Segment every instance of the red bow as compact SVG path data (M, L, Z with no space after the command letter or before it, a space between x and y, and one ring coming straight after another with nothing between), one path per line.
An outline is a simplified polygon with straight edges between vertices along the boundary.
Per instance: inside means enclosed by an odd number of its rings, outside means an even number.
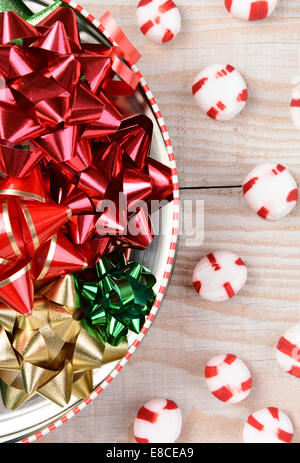
M144 249L152 242L151 222L148 207L140 207L141 201L148 206L152 200L172 199L171 170L149 156L152 136L152 123L144 114L124 118L110 96L116 92L123 94L134 92L138 82L137 77L122 59L126 58L132 64L139 56L123 34L119 45L110 49L104 45L86 44L80 41L75 13L70 8L59 8L34 27L12 12L0 13L0 153L0 287L0 300L21 313L30 313L34 296L34 280L55 278L65 273L73 273L88 266L93 267L98 259L116 246ZM116 81L116 73L124 79ZM108 199L113 207L107 207Z

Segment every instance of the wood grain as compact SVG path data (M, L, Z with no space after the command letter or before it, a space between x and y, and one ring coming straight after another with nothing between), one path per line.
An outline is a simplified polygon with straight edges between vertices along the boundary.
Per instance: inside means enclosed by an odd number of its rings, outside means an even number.
M177 401L183 411L184 423L180 442L240 442L242 427L249 413L265 406L278 406L288 413L295 426L295 442L300 440L300 422L299 381L280 371L275 359L275 346L282 333L293 323L299 320L300 296L300 211L298 206L291 216L276 223L268 223L257 217L244 205L239 188L199 189L195 187L239 185L252 166L264 160L279 161L289 167L300 184L300 134L292 126L289 111L292 78L299 73L300 7L298 0L281 0L273 17L259 23L246 23L233 19L226 11L221 0L176 0L183 17L183 30L174 42L162 47L149 42L137 29L135 18L136 0L82 0L82 4L98 18L108 7L143 55L140 67L157 99L167 123L175 149L182 188L182 199L203 199L205 207L205 233L203 246L188 246L185 235L181 239L175 272L163 306L150 332L132 360L101 397L63 427L44 438L40 442L133 442L132 424L137 410L145 401L157 396L165 396ZM239 68L249 85L250 102L245 111L233 121L219 124L203 116L196 106L191 95L191 84L196 73L205 66L217 62L231 63ZM193 269L198 259L210 251L224 248L240 254L247 264L250 273L245 288L233 300L219 304L202 301L193 290L191 283ZM203 375L206 362L211 356L223 352L235 353L246 361L254 377L254 388L246 401L236 405L224 405L208 393ZM193 225L187 218L186 231Z
M278 7L270 18L259 22L245 22L231 17L224 8L223 0L190 0L178 1L182 14L182 31L174 42L161 46L148 41L137 28L135 13L137 0L87 1L85 7L99 17L105 8L109 8L143 55L140 67L157 99L167 123L178 161L181 186L238 185L254 164L266 160L276 160L288 164L300 177L300 161L297 156L300 149L300 132L294 131L289 112L292 85L291 80L299 74L300 8L298 0L279 0ZM202 114L195 103L191 93L192 83L198 72L207 65L220 62L233 64L240 70L248 84L250 100L246 110L235 120L217 124Z
M275 347L279 338L288 326L299 319L300 244L299 239L300 216L298 207L293 215L278 223L268 223L252 214L243 204L239 189L220 189L183 192L182 199L198 198L205 201L205 242L201 248L186 246L183 236L172 281L162 308L149 334L122 374L116 379L99 399L58 431L48 436L44 442L133 442L132 424L136 411L145 401L157 396L167 396L177 401L183 412L184 424L180 442L240 442L243 423L251 412L267 405L278 406L289 414L298 433L300 424L300 403L296 399L299 389L298 380L281 372L275 360ZM236 252L245 260L249 270L249 277L246 285L239 295L230 301L218 304L201 300L194 291L191 284L193 268L200 257L212 250L224 248ZM254 388L247 400L238 405L225 405L217 400L208 392L203 375L206 362L213 355L225 352L235 353L245 360L253 373Z

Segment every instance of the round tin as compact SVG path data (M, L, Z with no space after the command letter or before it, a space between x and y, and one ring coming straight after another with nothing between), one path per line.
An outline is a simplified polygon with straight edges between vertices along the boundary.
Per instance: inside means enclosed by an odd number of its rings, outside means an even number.
M172 168L173 196L173 201L162 209L160 220L163 225L163 230L155 236L151 245L144 252L132 252L133 257L147 267L151 269L157 279L157 283L154 289L157 295L152 309L138 336L132 332L129 336L129 349L121 361L110 364L94 371L94 390L91 395L84 400L79 400L73 396L67 407L61 408L37 395L16 410L12 411L5 409L2 404L0 411L0 442L32 442L54 430L66 422L94 400L110 383L124 367L143 339L150 327L159 309L169 283L174 264L179 226L179 188L176 164L172 146L165 123L155 99L145 80L136 65L131 68L138 76L140 80L137 92L131 97L120 97L117 102L124 112L130 114L139 112L147 115L153 122L154 127L151 156ZM100 22L79 5L71 0L65 0L66 4L73 8L77 15L81 39L86 42L103 43L111 46L117 44L111 41L108 33ZM51 0L23 0L34 13L51 4Z

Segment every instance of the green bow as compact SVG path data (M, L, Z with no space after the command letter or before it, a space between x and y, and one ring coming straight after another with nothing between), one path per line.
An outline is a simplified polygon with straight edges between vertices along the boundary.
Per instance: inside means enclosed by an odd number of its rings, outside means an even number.
M117 346L127 334L129 330L139 333L145 321L145 317L149 314L156 296L152 288L157 281L151 271L136 262L127 262L123 254L121 260L116 264L111 260L105 257L99 260L96 265L97 279L92 281L83 281L81 273L75 276L76 287L84 303L85 315L83 322L84 326L90 333L99 337L103 343L106 341L112 345Z
M56 0L51 4L40 11L34 15L32 12L22 0L0 0L0 12L13 11L20 16L26 20L32 25L35 26L53 11L62 6L68 7L68 5L63 3L61 0Z
M29 8L20 0L0 0L0 12L11 11L13 11L17 14L25 19L28 19L33 14Z

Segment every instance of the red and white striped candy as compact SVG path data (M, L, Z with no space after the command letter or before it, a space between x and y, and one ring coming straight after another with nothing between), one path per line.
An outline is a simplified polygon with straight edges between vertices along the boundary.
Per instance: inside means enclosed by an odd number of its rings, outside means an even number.
M243 182L243 193L251 209L261 217L268 220L277 220L289 214L296 205L298 198L298 190L296 182L294 178L286 168L280 164L270 163L258 164L248 175Z
M245 81L239 72L231 65L216 64L208 66L198 74L193 84L192 91L197 103L203 112L213 119L220 121L224 121L232 119L245 107L248 97L248 91Z
M293 436L293 426L288 416L277 408L273 407L268 407L255 412L249 416L247 422L244 426L243 433L243 441L246 443L291 443Z
M290 105L290 111L291 117L295 127L300 130L300 84L299 79L298 77L296 84L296 85L293 89L292 93L292 97Z
M171 0L140 0L137 9L137 17L138 25L145 36L156 43L165 43L171 41L177 35L181 28L181 17L180 12L175 3Z
M134 422L134 432L135 440L140 443L172 443L176 441L181 433L182 423L182 417L180 409L174 401L160 398L161 399L154 399L148 402L138 410L137 416Z
M251 0L225 0L225 6L228 11L233 16L240 19L252 21L261 20L271 15L275 9L277 5L277 0L263 0L265 1L257 0L259 1Z
M224 402L233 403L237 403L243 401L250 393L252 386L252 377L248 368L242 360L231 354L224 354L213 357L207 364L205 371L205 376L208 388L216 398Z
M300 379L300 323L297 323L288 329L285 333L280 339L277 345L276 358L281 368L286 372Z
M199 295L205 299L216 302L226 300L232 298L245 284L247 277L247 269L241 258L235 254L227 251L217 251L206 256L195 266L193 277L193 284L196 291Z

